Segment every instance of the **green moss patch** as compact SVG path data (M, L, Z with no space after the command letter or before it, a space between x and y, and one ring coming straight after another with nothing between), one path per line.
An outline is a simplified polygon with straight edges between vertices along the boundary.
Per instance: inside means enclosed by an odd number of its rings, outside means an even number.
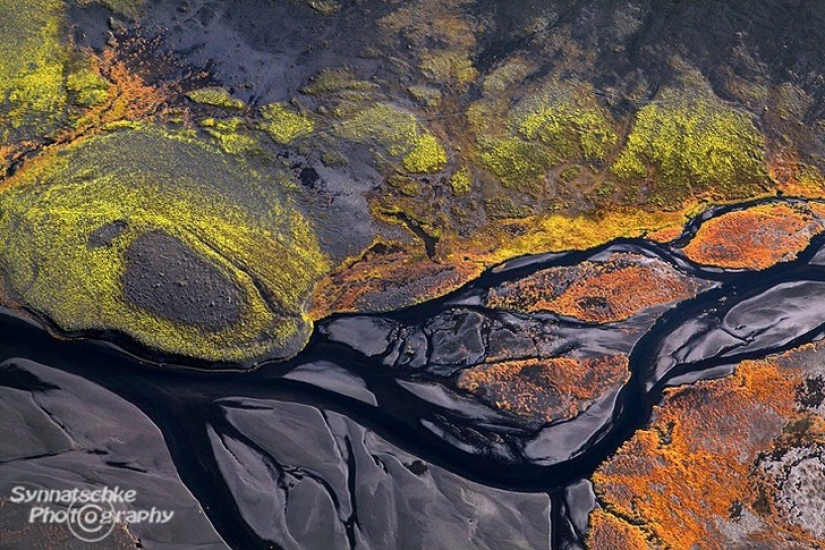
M359 79L353 70L346 68L339 68L335 69L325 69L315 76L308 85L304 86L301 90L304 94L319 96L349 91L350 92L365 92L377 89L376 84Z
M141 14L141 10L145 0L76 0L81 4L90 4L95 3L103 5L110 9L113 12L119 15L135 20L139 18Z
M218 144L225 152L236 155L243 155L259 153L261 150L260 142L254 137L245 131L247 124L245 120L239 117L231 117L233 118L219 120L212 118L207 118L198 123L204 130L208 134L217 140Z
M226 109L232 109L241 110L245 108L245 103L238 99L232 98L228 91L222 88L216 87L207 87L187 93L187 97L196 103L218 107Z
M446 152L436 138L420 124L415 116L409 112L387 103L379 103L364 109L357 111L348 119L335 126L332 131L339 137L353 142L370 146L378 156L386 155L400 159L404 169L411 173L434 173L443 169L447 161Z
M720 191L728 198L748 195L750 185L764 181L766 175L764 151L766 142L747 114L708 99L680 100L665 93L662 102L646 106L638 112L635 123L622 152L610 170L624 181L640 180L649 177L653 190L651 199L654 204L671 205L698 192L712 189Z
M569 162L592 164L603 160L619 140L609 115L590 97L562 85L552 84L545 87L521 100L512 109L494 101L480 101L471 106L467 113L468 119L475 133L480 163L498 177L505 186L537 195L543 189L548 170Z
M550 167L558 161L540 144L530 142L514 136L498 139L480 139L479 143L481 148L480 159L485 167L499 177L505 186L515 188L523 191L536 192L541 188L541 181Z
M116 330L160 352L207 360L247 363L263 358L292 356L304 347L311 325L303 310L315 280L327 267L311 228L278 185L235 160L191 138L149 127L122 130L83 140L59 152L46 153L17 174L0 197L0 263L10 287L26 306L46 316L65 331ZM156 298L164 293L178 296L174 312Z
M0 34L0 144L40 138L56 129L65 119L68 99L65 84L65 66L68 60L68 50L61 44L63 17L63 3L58 0L0 0L0 20L2 27Z
M588 160L602 160L608 149L616 144L618 138L604 112L594 106L579 106L569 99L549 93L531 99L521 106L514 115L514 121L518 133L529 140L538 141L550 148L557 156L567 159L579 157Z
M273 103L265 106L261 108L261 115L264 121L259 126L260 129L265 131L275 142L284 145L289 145L299 138L313 132L315 127L313 121L305 115L293 111L289 109L282 103Z
M73 96L73 103L81 107L90 107L104 103L109 97L109 91L110 83L90 68L81 66L68 74L66 84L67 89Z
M469 193L472 189L472 177L468 168L462 167L452 175L449 181L453 194L457 196L463 195Z

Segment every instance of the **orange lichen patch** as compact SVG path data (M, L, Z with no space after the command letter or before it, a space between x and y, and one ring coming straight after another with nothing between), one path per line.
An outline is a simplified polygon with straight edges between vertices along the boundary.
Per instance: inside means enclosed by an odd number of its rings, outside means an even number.
M92 70L110 83L107 100L87 110L67 136L62 136L64 141L86 134L109 123L120 121L135 121L144 120L164 113L169 90L148 85L140 76L134 73L118 55L117 49L107 48L99 57L91 56Z
M626 382L629 377L627 357L622 355L580 360L566 357L542 360L534 359L519 361L511 361L477 366L463 371L455 382L458 388L467 391L500 410L549 422L575 416L587 408L596 398Z
M597 215L585 215L573 216L557 214L533 216L517 220L496 223L485 228L469 239L462 239L447 233L441 238L440 245L445 257L457 262L470 261L481 263L488 266L525 254L586 249L600 245L620 237L635 238L665 227L684 224L695 208L696 204L685 204L685 210L678 212L650 212L640 209L623 209L615 208Z
M745 210L730 212L705 222L691 241L684 249L685 256L698 263L725 268L764 269L780 262L793 260L809 243L811 238L823 231L823 220L810 208L802 204L776 203L756 206Z
M677 550L699 548L713 550L730 548L733 540L759 541L773 547L782 540L804 541L807 547L819 547L824 541L814 543L804 534L773 514L754 481L755 461L773 448L787 426L797 419L796 391L804 376L803 369L781 357L741 363L735 374L724 379L700 382L692 386L668 390L663 404L655 408L652 422L648 428L639 431L593 475L596 490L606 511L621 520L643 529L658 546ZM596 531L591 531L589 538L591 548L597 548Z
M453 266L436 263L414 248L400 243L376 241L362 254L344 262L327 276L316 286L310 316L316 320L338 312L387 311L403 307L450 292L480 273L478 267L473 271L467 270L468 266Z
M509 309L530 313L541 312L550 312L573 317L590 322L613 322L626 319L650 307L669 303L694 296L698 288L696 284L666 263L634 254L616 253L604 262L585 261L575 266L550 268L513 282L508 282L489 291L487 305L492 308Z
M23 141L10 145L0 145L0 191L9 186L9 179L3 179L6 175L7 169L11 164L19 160L28 153L40 147L40 144L32 141Z
M806 206L817 218L825 219L825 203L819 202L813 202L813 201L806 204Z
M589 538L590 548L597 550L647 550L654 547L649 545L642 530L618 519L614 516L597 509L590 515L589 530Z
M683 226L671 226L650 233L646 235L646 238L654 242L661 243L668 243L678 238L683 233Z
M358 296L368 293L377 295L381 293L381 279L392 281L401 276L402 281L417 272L428 275L452 269L452 277L432 286L420 285L406 289L410 294L398 304L398 308L441 296L454 290L478 276L486 269L498 263L526 254L591 248L619 237L640 237L651 231L677 224L683 224L687 219L687 212L654 212L616 210L595 218L584 216L542 215L490 225L469 238L461 238L449 227L444 228L439 239L434 259L428 258L421 250L411 246L394 244L399 251L391 256L371 253L372 244L362 253L343 262L318 285L311 315L315 319L337 312L358 312L377 311L367 306L369 300L359 300ZM390 284L388 287L392 293L397 285Z

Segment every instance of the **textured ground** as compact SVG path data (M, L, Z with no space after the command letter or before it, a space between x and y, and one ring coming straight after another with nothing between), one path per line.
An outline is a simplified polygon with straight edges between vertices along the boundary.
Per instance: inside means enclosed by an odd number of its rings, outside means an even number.
M123 379L60 358L74 343L17 345L13 322L0 361L0 491L19 477L103 485L122 475L189 518L179 546L320 548L455 547L468 541L479 548L825 548L822 338L825 207L825 11L818 0L655 1L331 0L0 0L0 305L63 338L107 340L146 360L217 370L262 367L216 384L194 374L130 371ZM64 547L65 533L27 528L0 493L0 545ZM111 547L173 547L168 533L120 526Z

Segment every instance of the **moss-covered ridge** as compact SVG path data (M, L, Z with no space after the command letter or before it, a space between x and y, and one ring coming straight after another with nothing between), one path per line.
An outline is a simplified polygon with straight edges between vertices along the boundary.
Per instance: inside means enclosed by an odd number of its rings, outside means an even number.
M568 163L590 163L602 161L619 139L610 116L589 94L578 91L568 83L550 82L518 102L511 108L490 99L478 101L468 109L467 116L476 137L480 163L498 177L505 186L536 193L544 186L548 169Z
M212 361L248 363L265 358L282 358L296 354L305 344L312 326L303 309L317 277L327 268L311 228L277 183L185 135L171 134L157 127L128 128L78 142L61 151L45 153L16 175L0 198L0 262L9 286L23 305L48 318L65 331L116 330L159 352ZM164 294L186 297L175 306L193 309L185 315L168 310L172 305L151 302ZM181 266L192 266L192 273L182 273ZM227 307L225 314L207 309Z
M64 119L67 102L65 83L65 67L69 57L68 50L61 44L64 3L58 0L0 0L0 19L2 26L0 33L0 146L17 141L38 138L51 131Z
M651 202L663 206L670 206L693 195L712 190L727 198L738 198L754 194L754 185L766 180L765 157L765 141L748 114L730 107L715 98L683 98L673 91L665 91L655 102L644 107L639 111L624 148L611 169L614 174L625 181L648 179L652 189Z
M447 156L445 150L435 137L419 123L415 115L388 103L377 103L358 112L333 128L333 133L340 138L372 147L376 155L385 155L401 158L402 167L409 173L434 173L443 169L447 162Z

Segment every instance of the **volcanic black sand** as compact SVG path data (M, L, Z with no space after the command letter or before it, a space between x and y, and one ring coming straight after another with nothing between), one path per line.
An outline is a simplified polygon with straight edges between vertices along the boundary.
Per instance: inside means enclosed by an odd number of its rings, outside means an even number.
M125 299L134 305L173 321L198 326L208 330L217 330L231 326L240 318L242 311L240 304L242 298L236 285L216 267L175 238L160 232L149 232L141 235L130 245L125 254L126 264L122 279Z
M345 316L325 321L305 352L289 363L266 364L253 373L205 374L147 367L97 343L53 341L34 327L4 316L3 368L0 375L6 402L29 429L4 416L18 435L5 441L0 476L4 489L20 482L43 483L57 468L64 484L83 471L97 472L83 484L130 483L143 489L146 500L189 512L201 508L224 541L234 548L282 547L287 548L381 548L390 544L448 548L471 539L475 547L500 548L503 543L532 548L576 548L592 498L582 497L582 481L644 422L671 379L719 375L718 367L778 352L822 337L825 316L807 291L825 283L825 271L812 263L824 241L819 236L798 259L758 274L698 268L681 259L677 248L695 233L695 225L672 247L631 240L592 251L538 257L494 270L449 297L384 316ZM462 355L487 352L473 341L489 342L485 316L505 322L513 333L536 334L528 318L510 319L472 303L487 289L547 268L605 256L610 249L658 256L689 275L715 281L712 288L674 308L657 307L614 327L598 327L544 314L532 320L545 326L537 340L594 355L610 350L630 352L631 379L624 387L573 420L545 425L490 409L453 391L443 363L462 369ZM398 361L404 337L432 325L422 361ZM128 528L149 547L166 548L164 527L135 525ZM174 539L222 544L212 530L189 523ZM755 329L726 345L708 345L718 327L729 333L745 319ZM431 336L453 323L456 337L448 349ZM474 322L456 321L468 307ZM814 306L800 309L801 296Z

